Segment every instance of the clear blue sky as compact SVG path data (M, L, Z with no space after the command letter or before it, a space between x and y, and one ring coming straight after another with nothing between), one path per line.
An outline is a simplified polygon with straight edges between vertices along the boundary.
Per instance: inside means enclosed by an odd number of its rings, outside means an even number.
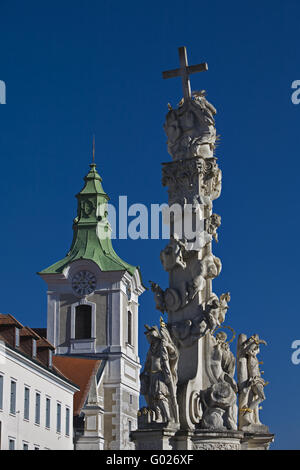
M181 97L180 79L161 80L161 71L178 67L177 47L187 45L190 64L208 61L210 71L192 76L192 88L207 90L208 98L217 108L216 125L221 138L217 153L223 173L223 192L213 207L222 217L218 246L213 249L223 262L222 274L214 283L215 293L230 291L232 296L227 321L238 333L259 333L269 344L261 353L268 385L261 418L276 435L275 449L300 449L300 412L299 401L300 367L291 363L291 342L300 338L299 275L300 256L299 237L299 178L300 162L299 139L300 107L291 103L291 82L300 78L299 30L300 5L298 1L212 1L208 2L171 0L157 1L32 1L0 0L0 78L7 84L7 105L0 105L0 123L1 287L0 312L14 314L23 324L46 326L46 286L36 273L62 257L68 251L72 236L72 220L76 213L75 194L80 190L91 159L92 133L96 135L96 159L105 189L117 205L119 195L127 195L129 204L139 202L146 204L166 202L167 194L161 183L161 162L170 160L162 127L168 102L176 104ZM167 276L162 267L158 256L166 241L123 241L114 242L117 253L132 264L140 265L145 283L151 278L166 288ZM140 352L144 361L146 348L143 332L143 323L158 323L159 316L150 291L142 295L140 306Z

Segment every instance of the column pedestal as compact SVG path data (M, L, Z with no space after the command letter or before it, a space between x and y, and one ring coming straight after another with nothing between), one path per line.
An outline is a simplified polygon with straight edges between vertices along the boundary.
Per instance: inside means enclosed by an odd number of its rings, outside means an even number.
M104 439L103 437L99 437L93 436L95 437L85 436L81 436L78 440L76 444L76 450L104 450Z
M260 433L254 434L248 433L244 433L244 437L242 441L241 451L242 450L268 450L270 446L270 445L274 440L274 434L266 433L267 434Z
M170 428L153 429L149 428L150 429L142 429L131 432L131 439L135 442L136 450L176 450L175 443L173 438L177 430Z
M193 450L241 450L241 441L244 435L242 432L236 431L221 431L199 430L195 430L192 440L193 444Z

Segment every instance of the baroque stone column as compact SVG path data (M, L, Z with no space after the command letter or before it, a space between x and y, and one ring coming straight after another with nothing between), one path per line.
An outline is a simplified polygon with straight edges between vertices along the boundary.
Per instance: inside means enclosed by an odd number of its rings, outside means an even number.
M238 426L238 409L237 405L238 385L234 379L236 360L229 347L236 333L230 326L224 324L230 299L229 291L219 296L213 292L213 280L220 274L222 267L221 260L213 254L213 243L218 242L218 229L221 224L221 217L213 211L213 202L221 195L222 175L215 152L217 137L215 122L216 109L206 98L205 91L190 93L189 83L185 89L188 72L203 69L204 65L188 67L180 49L181 68L168 72L164 78L181 75L184 83L184 97L175 109L169 104L164 127L167 137L168 151L173 160L162 164L162 183L168 190L168 209L163 216L170 227L170 241L161 252L160 257L163 267L169 276L169 285L165 290L154 282L150 282L157 309L164 315L160 329L146 326L146 333L150 346L144 370L141 376L142 390L148 406L140 411L139 429L133 438L138 442L139 431L143 432L143 440L147 430L153 434L155 428L166 441L166 429L173 434L161 448L188 449L237 449L255 447L256 443L245 441L244 426ZM256 432L258 428L251 428L251 432Z
M163 185L168 188L170 215L170 242L161 253L161 260L164 268L169 274L169 287L164 291L154 285L153 290L161 295L157 299L157 308L168 313L168 327L179 351L177 396L180 420L180 429L188 431L198 429L213 431L237 431L237 413L236 400L237 386L233 377L235 369L235 359L230 349L226 333L217 331L224 321L230 298L229 292L218 297L212 290L212 281L220 274L222 266L221 260L214 255L212 247L213 240L218 241L217 230L221 223L221 217L213 212L213 201L220 196L221 190L222 175L214 152L217 138L214 117L216 110L207 100L204 91L194 93L191 98L180 101L178 109L169 109L164 127L168 138L168 149L174 161L163 164ZM240 445L236 440L235 432L234 445Z

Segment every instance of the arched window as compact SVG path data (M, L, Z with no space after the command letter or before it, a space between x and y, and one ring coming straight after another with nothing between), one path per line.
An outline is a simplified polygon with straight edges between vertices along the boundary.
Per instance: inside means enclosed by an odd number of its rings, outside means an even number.
M132 345L132 314L129 310L127 316L127 343L130 345Z
M84 305L84 304L76 307L75 312L75 339L87 339L91 338L92 311L92 309L90 305Z

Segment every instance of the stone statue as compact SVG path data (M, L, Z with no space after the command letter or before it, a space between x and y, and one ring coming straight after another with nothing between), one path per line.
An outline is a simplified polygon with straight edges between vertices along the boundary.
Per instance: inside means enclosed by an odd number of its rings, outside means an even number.
M221 224L221 217L217 214L213 213L207 221L207 229L206 229L208 234L212 235L216 242L218 242L218 237L217 230Z
M188 100L181 100L178 109L170 109L166 117L164 128L168 138L168 151L174 160L193 157L200 157L209 158L213 156L216 139L216 133L214 117L216 110L205 98L205 90L193 93L193 98Z
M228 303L230 300L230 292L221 295L219 300L216 294L212 293L209 299L206 304L205 313L206 318L210 329L213 333L214 329L219 326L224 322L226 313L228 309Z
M177 425L179 421L177 399L176 400L177 378L178 350L173 341L166 325L161 318L160 331L157 326L151 327L145 325L146 330L145 335L150 345L144 369L140 376L141 384L141 392L145 397L148 407L148 412L151 412L152 420L156 423L162 423L165 425Z
M160 258L164 268L167 271L171 271L176 267L180 267L185 270L186 265L183 256L185 249L185 243L181 242L176 236L171 236L169 244L161 251Z
M202 260L202 267L203 265L202 275L204 279L213 279L217 277L220 273L222 268L222 264L220 259L212 254L213 253L207 253Z
M226 382L218 382L200 393L203 410L203 415L201 423L201 429L206 429L214 431L237 430L235 406L236 400L236 395L230 385Z
M208 334L209 348L209 354L207 358L207 367L209 367L211 372L211 377L214 382L212 386L200 393L201 401L203 409L203 417L201 423L201 429L217 430L221 429L237 430L237 415L236 396L238 388L234 378L235 366L235 358L230 349L226 333L221 331L214 337Z
M158 284L153 282L154 281L149 281L151 285L151 289L154 293L155 303L156 305L156 309L162 312L163 314L166 310L166 307L164 297L164 292Z
M205 308L201 305L198 306L198 313L192 319L188 319L172 323L169 327L170 327L172 335L182 347L189 347L196 341L202 337L208 332L212 333L224 322L226 313L228 309L228 303L230 300L230 295L229 292L221 295L219 300L216 294L212 294L210 298L206 304ZM224 339L224 348L227 348L227 344ZM218 337L221 333L218 333ZM229 355L232 355L231 351Z
M259 404L266 399L265 398L264 388L267 384L261 376L262 373L259 367L260 363L257 357L260 351L260 344L268 344L256 334L248 338L243 334L239 335L237 355L238 365L239 410L239 429L244 431L253 432L268 432L268 428L266 426L262 425L259 419Z

